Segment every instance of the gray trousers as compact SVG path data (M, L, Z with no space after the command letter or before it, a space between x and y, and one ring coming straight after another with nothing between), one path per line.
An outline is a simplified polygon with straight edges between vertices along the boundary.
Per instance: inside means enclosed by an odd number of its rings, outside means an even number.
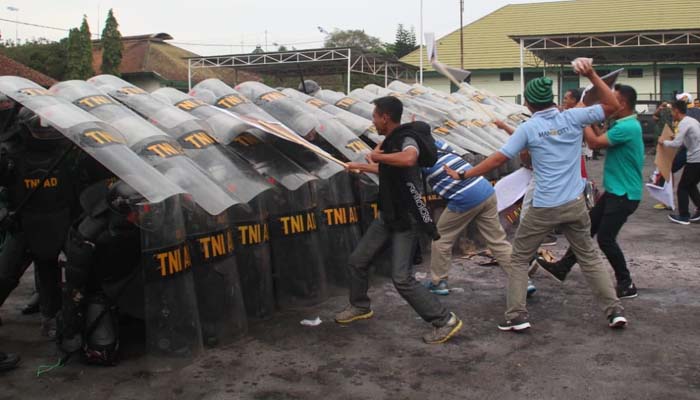
M349 258L350 286L350 303L354 306L366 310L370 309L370 300L368 294L370 263L387 241L391 241L392 275L393 284L400 295L409 303L422 319L438 327L444 326L450 320L450 314L444 305L425 287L415 279L412 263L412 253L417 234L417 228L414 224L411 230L403 231L392 231L385 223L381 216L372 223Z
M535 257L538 248L544 238L554 227L559 226L569 242L587 282L605 315L608 316L614 311L623 309L614 289L613 281L607 269L603 265L590 234L591 221L582 195L576 199L559 206L550 208L530 207L521 220L513 243L512 266L512 272L509 276L508 305L514 305L507 311L507 318L514 318L520 315L527 316L526 302L527 284L527 272L530 261Z

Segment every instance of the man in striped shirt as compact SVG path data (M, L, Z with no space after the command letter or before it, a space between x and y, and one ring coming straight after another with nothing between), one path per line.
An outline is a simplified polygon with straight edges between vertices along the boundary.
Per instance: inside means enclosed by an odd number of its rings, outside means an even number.
M438 150L438 160L432 168L424 168L423 172L427 182L435 193L447 200L447 206L437 223L437 228L441 238L432 242L430 273L432 278L427 287L435 294L445 295L449 293L447 281L452 255L452 248L458 236L472 221L476 221L476 227L486 242L487 246L500 266L506 269L510 264L512 248L500 223L495 192L491 184L481 176L459 180L451 178L444 169L445 165L462 175L473 166L454 153L446 143L436 139Z

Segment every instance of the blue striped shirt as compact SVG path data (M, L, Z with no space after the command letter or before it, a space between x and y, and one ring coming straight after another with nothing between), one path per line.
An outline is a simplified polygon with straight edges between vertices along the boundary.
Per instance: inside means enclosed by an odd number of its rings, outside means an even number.
M482 177L474 177L463 180L454 180L445 172L443 166L446 165L459 172L471 169L472 165L457 155L452 153L453 149L449 145L437 139L435 142L438 149L438 159L434 166L423 169L423 173L426 178L427 183L432 188L433 192L438 194L449 202L447 204L448 209L454 212L465 212L480 204L494 194L494 190L491 184L487 180Z

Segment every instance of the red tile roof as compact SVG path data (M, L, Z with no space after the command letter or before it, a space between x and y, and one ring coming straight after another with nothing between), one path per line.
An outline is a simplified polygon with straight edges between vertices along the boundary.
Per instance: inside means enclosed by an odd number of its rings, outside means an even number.
M22 77L31 80L40 85L48 88L57 82L56 80L23 64L12 59L4 55L0 54L0 76L5 75L12 75Z
M169 35L162 33L158 34L123 37L123 54L120 69L120 74L147 73L153 73L167 80L187 82L188 78L188 70L186 57L194 57L198 55L177 46L166 43L165 40L173 39ZM249 80L260 80L259 76L246 72L238 71L238 78L236 83L235 70L227 68L218 69L199 69L192 75L193 83L210 78L218 78L229 84L238 83ZM100 41L93 41L93 67L96 73L100 73L102 54L102 49Z

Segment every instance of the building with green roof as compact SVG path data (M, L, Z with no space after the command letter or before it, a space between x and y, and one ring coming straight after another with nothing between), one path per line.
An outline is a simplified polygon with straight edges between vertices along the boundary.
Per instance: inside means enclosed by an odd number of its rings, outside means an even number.
M557 98L567 89L587 84L585 78L580 79L571 70L569 62L576 57L592 57L597 70L604 72L624 67L626 71L621 74L619 81L636 87L640 100L670 100L674 93L689 92L696 98L699 91L700 61L700 3L696 1L674 0L659 2L632 0L573 0L567 1L507 5L463 27L463 68L472 72L470 79L473 85L487 89L510 100L519 101L522 84L535 77L545 74L554 80ZM447 65L459 68L462 55L460 51L460 29L436 40L439 60ZM450 82L431 68L424 50L424 84L442 90L450 90ZM401 58L403 62L419 66L419 49Z

